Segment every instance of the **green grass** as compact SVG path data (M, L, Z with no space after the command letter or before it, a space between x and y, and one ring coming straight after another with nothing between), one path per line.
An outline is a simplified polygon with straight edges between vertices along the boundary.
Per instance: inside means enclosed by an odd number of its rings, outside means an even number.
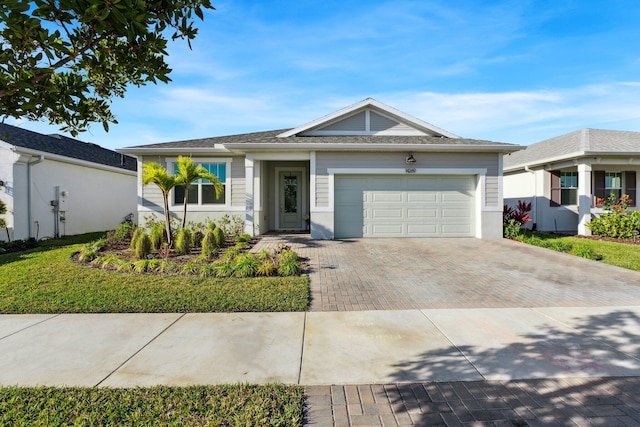
M0 313L86 313L125 312L216 312L303 311L307 309L309 298L309 277L273 277L238 279L222 279L176 276L142 275L85 267L72 262L71 255L81 249L82 243L97 239L101 233L45 241L39 248L21 253L5 254L0 256Z
M569 236L561 236L538 233L527 232L522 240L526 243L544 247L551 249L569 253L574 255L592 259L597 259L604 263L625 268L631 270L640 271L640 245L629 244L580 238Z
M303 387L279 385L242 385L137 388L123 389L101 388L6 387L0 389L0 425L23 426L39 425L44 426L72 425L77 426L112 426L121 425L156 426L302 426L304 398Z

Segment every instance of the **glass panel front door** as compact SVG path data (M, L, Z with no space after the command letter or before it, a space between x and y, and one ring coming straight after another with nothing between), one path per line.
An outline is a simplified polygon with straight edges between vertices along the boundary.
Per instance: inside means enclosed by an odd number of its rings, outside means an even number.
M301 203L301 172L280 172L279 179L280 194L279 207L279 229L298 229L302 228Z

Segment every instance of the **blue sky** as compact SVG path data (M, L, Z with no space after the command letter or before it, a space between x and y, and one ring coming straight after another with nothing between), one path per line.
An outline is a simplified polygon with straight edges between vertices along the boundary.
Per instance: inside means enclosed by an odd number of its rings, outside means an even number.
M452 0L422 1L241 1L213 1L217 11L207 12L191 51L185 42L175 41L169 49L173 83L129 89L124 99L115 99L111 107L119 122L106 134L98 123L78 138L110 148L294 127L370 97L463 137L526 145L586 127L640 131L640 3L636 0L494 1ZM17 122L25 128L45 133L59 133L58 129L43 123Z

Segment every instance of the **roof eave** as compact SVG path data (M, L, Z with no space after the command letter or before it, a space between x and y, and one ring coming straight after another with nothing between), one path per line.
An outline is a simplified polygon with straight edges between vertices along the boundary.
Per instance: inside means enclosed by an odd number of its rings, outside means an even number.
M85 160L61 155L38 150L13 145L11 149L17 153L29 156L40 156L46 159L52 160L75 165L101 169L107 171L115 172L128 175L136 175L137 171L128 169Z
M462 144L395 144L373 143L284 143L239 143L235 144L224 144L228 149L249 150L262 150L267 149L271 150L280 149L292 150L337 151L357 151L361 150L376 151L394 151L401 150L424 151L467 151L498 152L505 153L512 152L524 149L524 146L495 144L479 145L470 144L466 145Z
M173 154L179 153L180 154L190 153L197 154L213 154L217 153L224 154L229 154L230 150L223 148L193 147L150 147L146 148L138 147L124 147L126 148L116 149L116 152L133 156L141 155Z
M576 160L580 158L589 157L640 157L640 152L623 152L601 151L581 151L559 156L542 159L521 163L506 167L504 167L504 172L510 172L519 170L523 170L526 168L533 168L559 162Z

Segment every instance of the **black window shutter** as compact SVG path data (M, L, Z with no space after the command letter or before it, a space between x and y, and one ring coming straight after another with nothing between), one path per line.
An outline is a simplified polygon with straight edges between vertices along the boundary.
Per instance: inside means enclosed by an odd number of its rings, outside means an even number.
M593 185L594 189L594 193L595 197L603 199L606 198L605 191L605 171L593 171L594 180Z
M631 200L630 206L636 206L636 171L625 171L625 187L624 194L630 195L629 196Z

